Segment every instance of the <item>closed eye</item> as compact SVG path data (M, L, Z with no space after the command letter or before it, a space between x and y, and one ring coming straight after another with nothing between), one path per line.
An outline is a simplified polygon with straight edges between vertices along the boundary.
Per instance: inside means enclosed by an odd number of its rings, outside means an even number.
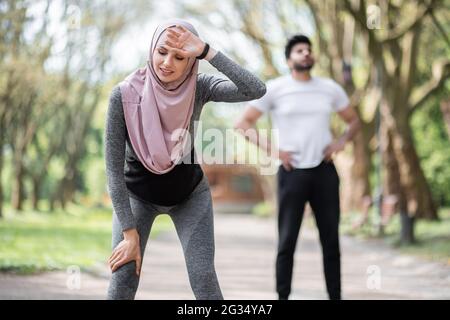
M162 55L163 55L163 56L168 54L168 52L164 50L158 50L158 53ZM178 54L175 58L180 61L184 60L185 58L181 56L178 56Z

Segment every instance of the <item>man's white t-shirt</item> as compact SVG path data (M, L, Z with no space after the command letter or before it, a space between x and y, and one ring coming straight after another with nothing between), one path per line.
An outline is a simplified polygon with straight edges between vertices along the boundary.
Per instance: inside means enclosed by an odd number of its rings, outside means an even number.
M330 113L344 110L349 104L349 99L342 87L333 80L319 77L313 77L308 81L301 81L294 79L290 74L267 82L267 92L262 98L249 102L249 105L256 108L262 112L266 112L270 114L279 144L279 149L291 152L293 160L292 165L296 168L312 168L318 166L324 158L323 151L333 138L330 129Z

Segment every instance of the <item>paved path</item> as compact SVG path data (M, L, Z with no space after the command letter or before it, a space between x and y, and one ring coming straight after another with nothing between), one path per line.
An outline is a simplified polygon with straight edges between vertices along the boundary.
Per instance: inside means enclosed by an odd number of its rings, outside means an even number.
M418 258L402 255L377 241L362 241L347 237L341 237L342 257L343 299L450 299L450 266L442 263L425 261ZM276 229L275 218L260 218L247 215L216 214L215 220L216 240L216 267L223 293L226 299L275 299L274 286L274 265L276 241ZM190 289L181 248L174 230L170 230L150 240L144 260L141 283L136 299L194 299ZM103 299L107 288L109 274L106 265L100 265L94 273L81 273L81 288L72 290L67 288L68 273L62 272L49 272L37 275L27 276L0 274L0 299ZM292 299L326 299L318 235L312 225L311 217L307 217L302 229L296 256ZM368 278L373 271L381 273L380 288L368 287Z

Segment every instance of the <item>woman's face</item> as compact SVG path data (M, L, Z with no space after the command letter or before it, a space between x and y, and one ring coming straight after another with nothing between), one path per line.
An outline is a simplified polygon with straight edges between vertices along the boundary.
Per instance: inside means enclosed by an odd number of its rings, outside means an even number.
M153 53L152 62L153 60L153 67L158 77L163 83L167 83L178 80L183 74L187 66L188 62L188 58L183 57L177 54L172 50L165 44L167 33L164 31L159 40Z

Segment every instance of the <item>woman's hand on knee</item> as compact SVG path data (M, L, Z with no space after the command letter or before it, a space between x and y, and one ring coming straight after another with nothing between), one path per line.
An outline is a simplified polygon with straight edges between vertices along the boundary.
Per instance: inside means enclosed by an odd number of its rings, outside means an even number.
M141 265L142 258L141 257L139 235L135 229L132 229L124 231L124 239L116 247L113 251L108 261L111 271L113 272L123 265L131 261L136 261L136 273L138 277L140 275Z

